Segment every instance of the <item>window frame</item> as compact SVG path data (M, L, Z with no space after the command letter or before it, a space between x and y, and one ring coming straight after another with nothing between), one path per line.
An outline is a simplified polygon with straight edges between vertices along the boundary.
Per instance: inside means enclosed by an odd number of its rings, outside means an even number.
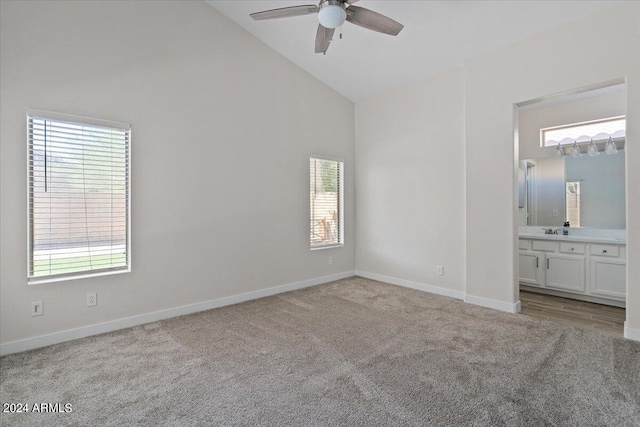
M27 266L27 286L68 281L73 280L127 273L131 272L132 264L131 250L132 246L131 239L131 187L132 132L130 123L125 123L43 110L27 109L26 114L26 136L27 186L26 191L27 217ZM94 272L86 271L39 276L31 276L32 256L32 232L33 214L30 204L30 186L32 169L30 164L31 144L29 130L29 119L35 117L55 121L63 121L122 130L128 132L128 155L126 165L127 193L126 198L127 207L126 212L126 266L121 268L99 270Z
M625 120L625 129L626 127L626 115L619 115L621 116L616 116L568 124L548 127L540 129L540 148L550 148L557 147L557 143L547 145L545 136L548 131L553 131L557 130L577 127L587 125L611 122L619 120ZM559 144L563 147L572 145L575 141L573 140ZM606 141L608 139L594 139L595 143ZM590 143L588 141L582 141L577 144L579 145ZM619 139L617 136L612 139L615 140ZM626 139L626 135L622 139Z
M580 228L582 227L582 203L581 196L582 186L581 184L582 180L574 180L570 181L565 181L565 221L570 221L571 227ZM577 209L578 217L578 221L571 221L569 214L570 206L569 208L568 189L569 185L576 185L577 190L575 194L577 195L576 200L578 205Z
M344 172L345 168L343 159L329 156L311 154L308 159L308 173L310 170L310 164L311 160L320 160L336 162L338 167L338 188L337 207L338 213L337 217L338 223L338 243L332 243L312 246L309 240L309 246L311 251L327 249L344 247ZM310 238L312 230L311 225L311 207L309 204L309 216L308 214L310 228L308 237ZM307 187L310 195L311 181L310 173L307 174L309 179Z

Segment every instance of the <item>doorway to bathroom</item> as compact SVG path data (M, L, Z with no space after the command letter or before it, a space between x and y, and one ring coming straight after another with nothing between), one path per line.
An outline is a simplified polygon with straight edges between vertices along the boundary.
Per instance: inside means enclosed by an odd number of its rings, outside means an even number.
M518 285L522 314L583 328L594 329L619 336L623 335L626 300L626 174L625 154L626 134L626 86L622 80L516 104L515 148L518 155L515 174L518 180L517 214L518 222Z

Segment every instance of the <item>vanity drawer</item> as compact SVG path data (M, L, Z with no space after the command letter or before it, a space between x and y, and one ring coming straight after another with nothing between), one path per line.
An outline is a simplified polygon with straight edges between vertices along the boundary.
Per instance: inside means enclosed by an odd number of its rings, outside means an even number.
M581 254L585 254L586 252L586 245L582 243L566 242L561 242L560 245L560 252L566 253Z
M526 240L520 239L519 242L519 249L522 250L531 250L531 242L530 240Z
M620 253L620 246L615 245L590 244L590 254L593 255L604 256L615 257L619 257Z
M532 243L533 250L544 251L554 252L558 251L558 244L559 243L550 241L534 240Z

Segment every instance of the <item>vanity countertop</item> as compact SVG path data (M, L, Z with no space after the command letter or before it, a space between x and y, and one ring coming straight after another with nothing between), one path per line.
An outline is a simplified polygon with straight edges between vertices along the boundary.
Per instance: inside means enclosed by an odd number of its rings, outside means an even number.
M564 241L602 243L626 245L626 239L606 236L593 236L573 235L569 234L568 236L563 235L559 235L535 233L520 233L518 238L525 239L547 240L560 241Z

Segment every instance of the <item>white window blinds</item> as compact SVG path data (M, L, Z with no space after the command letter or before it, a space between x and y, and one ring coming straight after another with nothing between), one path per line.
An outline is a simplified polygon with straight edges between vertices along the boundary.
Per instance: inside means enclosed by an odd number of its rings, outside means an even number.
M310 241L311 248L316 248L339 245L343 243L343 163L339 161L310 157L310 210L311 214Z
M28 274L29 282L58 279L73 276L129 269L130 224L129 219L129 167L130 129L128 125L49 113L31 112L27 115L29 171L28 183L29 241L29 257Z

